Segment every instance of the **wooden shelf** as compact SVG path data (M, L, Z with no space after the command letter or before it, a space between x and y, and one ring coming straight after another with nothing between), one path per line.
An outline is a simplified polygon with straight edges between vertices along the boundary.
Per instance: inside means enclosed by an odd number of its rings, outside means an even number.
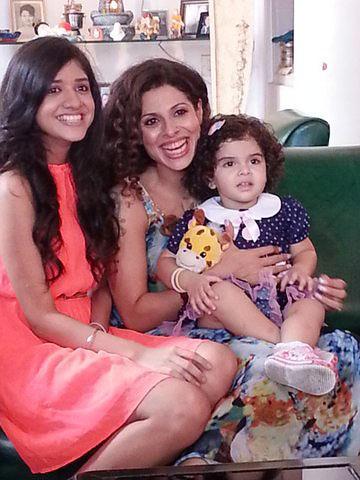
M107 40L101 41L87 39L83 40L77 40L72 43L79 44L93 44L100 45L105 44L109 45L110 44L133 43L140 43L144 44L148 43L153 44L165 42L200 42L209 41L209 38L205 38L201 37L198 38L194 37L186 37L179 39L172 39L165 37L159 37L154 40L142 40L138 38L131 39L131 40L112 41ZM19 45L27 43L30 40L22 41L20 40L15 42L11 41L0 41L0 45Z

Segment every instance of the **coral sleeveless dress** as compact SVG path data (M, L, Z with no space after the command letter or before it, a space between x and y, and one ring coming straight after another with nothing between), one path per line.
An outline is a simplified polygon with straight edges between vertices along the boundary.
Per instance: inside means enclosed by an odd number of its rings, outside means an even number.
M123 425L151 389L168 376L147 369L122 356L103 352L96 353L84 348L71 349L44 341L32 332L19 304L0 258L0 424L20 455L34 472L45 472L57 469L80 457L98 445ZM95 283L86 259L84 237L76 218L75 194L70 164L48 165L57 187L63 243L59 256L66 268L64 274L51 285L51 292L58 310L84 323L90 323L90 299L86 294ZM112 329L112 334L152 347L175 344L187 349L196 350L201 341L180 337L155 337L128 330Z

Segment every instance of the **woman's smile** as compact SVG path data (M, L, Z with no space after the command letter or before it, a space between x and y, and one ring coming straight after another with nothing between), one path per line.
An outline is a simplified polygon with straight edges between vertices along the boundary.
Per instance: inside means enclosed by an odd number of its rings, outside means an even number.
M71 114L73 115L66 114L62 114L64 115L59 115L56 117L60 122L70 126L75 125L79 125L85 116L82 114Z
M172 170L182 171L189 166L195 154L196 145L200 135L200 127L202 119L202 110L201 103L195 107L185 94L176 88L169 85L164 85L145 92L142 98L142 108L140 124L142 136L143 145L148 154L158 165L162 165Z
M89 80L79 64L75 61L71 60L60 69L48 90L37 112L36 119L38 125L43 133L43 140L47 148L48 152L62 151L62 160L64 160L72 142L77 142L83 140L89 127L93 121L95 108L94 101L90 89Z
M188 142L187 138L176 141L174 141L170 143L163 144L162 147L166 152L169 157L173 158L177 158L182 156L187 153L188 147Z

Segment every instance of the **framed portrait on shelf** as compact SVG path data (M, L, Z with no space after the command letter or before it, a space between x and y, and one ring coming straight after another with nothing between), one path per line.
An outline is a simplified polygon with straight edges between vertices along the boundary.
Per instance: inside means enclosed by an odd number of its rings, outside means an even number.
M167 25L168 21L167 20L168 14L168 10L144 10L147 12L151 13L153 17L158 17L159 19L159 36L162 37L168 37L168 30Z
M35 34L34 29L34 25L45 21L44 10L44 4L43 0L24 1L16 0L10 0L13 31L21 31L21 40L31 39Z
M197 30L197 37L209 37L210 33L210 24L209 13L207 12L201 12Z
M102 106L104 107L108 99L110 92L110 83L104 82L99 82L98 84L100 92L102 102Z
M190 0L181 0L180 14L184 23L184 36L198 36L198 31L201 13L208 13L209 9L208 0L196 0L198 1Z

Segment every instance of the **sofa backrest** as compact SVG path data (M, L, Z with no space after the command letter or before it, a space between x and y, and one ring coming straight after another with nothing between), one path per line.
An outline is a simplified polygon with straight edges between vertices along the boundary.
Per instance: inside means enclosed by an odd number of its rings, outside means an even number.
M279 194L290 194L302 202L309 212L311 219L310 237L316 248L318 255L318 273L323 272L333 276L343 278L348 284L348 295L343 312L336 312L326 315L329 323L340 328L347 328L360 333L360 253L358 249L360 240L360 146L352 147L312 147L290 148L285 149L286 162L285 167L285 176L278 189Z

